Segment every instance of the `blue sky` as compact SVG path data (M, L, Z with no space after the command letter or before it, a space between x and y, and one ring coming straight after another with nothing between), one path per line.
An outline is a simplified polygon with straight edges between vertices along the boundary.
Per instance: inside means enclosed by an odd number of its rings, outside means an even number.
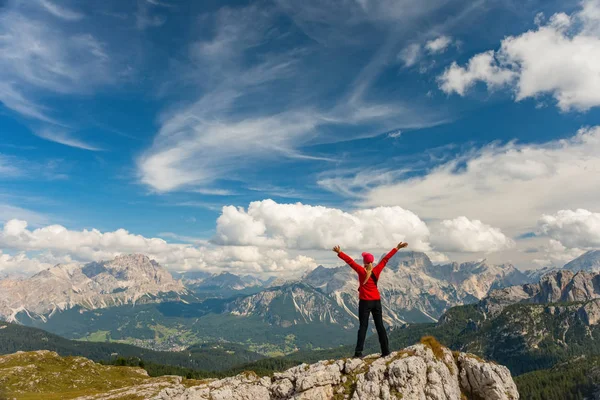
M432 0L203 2L156 0L89 2L42 0L0 2L0 220L5 224L0 246L6 258L6 270L15 269L17 254L30 261L86 260L144 248L122 244L89 244L91 253L80 250L83 232L95 229L102 234L124 229L146 239L161 238L178 248L223 252L222 264L248 272L276 272L300 257L310 257L312 264L333 262L325 250L336 238L327 230L339 220L323 218L307 227L301 226L318 205L364 226L355 213L379 207L400 207L397 218L417 217L428 229L420 236L381 228L391 239L414 239L437 260L487 258L515 263L524 269L558 263L600 244L596 149L600 119L598 91L599 59L598 1L488 1ZM272 251L275 246L286 252L273 268L253 259L251 267L235 251ZM155 257L175 268L210 268L210 258L178 258L165 252ZM34 239L54 224L65 228L72 247ZM323 240L307 243L294 233L303 229L325 232ZM273 199L276 207L250 216L249 204ZM302 202L296 222L286 221L286 204ZM7 221L28 221L17 237L8 235ZM244 207L236 217L226 218L222 206ZM389 247L382 241L362 240L374 249ZM349 248L360 248L360 240L348 239ZM281 227L298 224L292 233ZM249 236L278 240L260 242Z

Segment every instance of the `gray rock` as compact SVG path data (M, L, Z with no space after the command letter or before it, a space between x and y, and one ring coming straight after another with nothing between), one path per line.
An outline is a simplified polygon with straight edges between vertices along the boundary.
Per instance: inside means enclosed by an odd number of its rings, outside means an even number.
M519 399L519 394L509 371L506 367L483 361L471 355L462 353L458 356L458 362L460 370L460 382L464 392L476 398L482 398L488 400L514 400Z
M162 390L153 400L270 400L324 400L341 399L364 400L391 400L396 398L422 400L452 400L461 398L461 393L466 393L478 398L494 400L515 400L520 398L509 371L505 367L483 361L461 352L456 361L449 349L443 348L435 354L429 346L417 344L383 358L374 355L359 359L323 361L310 365L304 364L275 375L271 380L248 373L229 378L211 381L198 386L185 389L180 385Z

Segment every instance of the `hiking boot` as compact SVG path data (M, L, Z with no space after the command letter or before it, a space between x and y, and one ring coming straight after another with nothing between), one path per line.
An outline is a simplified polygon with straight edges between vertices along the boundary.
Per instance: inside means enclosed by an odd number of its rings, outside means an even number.
M361 358L363 357L362 353L355 353L353 357L354 358Z

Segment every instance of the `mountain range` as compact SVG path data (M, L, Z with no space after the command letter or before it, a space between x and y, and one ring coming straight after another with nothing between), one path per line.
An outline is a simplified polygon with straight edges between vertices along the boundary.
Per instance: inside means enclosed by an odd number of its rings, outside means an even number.
M114 260L81 264L60 264L40 272L27 279L0 279L0 317L8 321L18 321L18 314L25 314L30 318L39 318L45 321L56 313L79 306L89 309L96 309L155 300L158 295L167 294L174 299L187 292L182 283L173 279L171 274L154 261L143 255L117 256Z
M142 255L129 255L98 263L58 265L26 279L0 279L0 318L42 328L69 338L96 341L114 341L133 344L157 350L181 350L197 343L221 341L243 344L250 350L267 355L285 354L299 350L325 348L352 341L356 331L357 287L355 273L347 266L332 268L317 267L298 280L285 282L275 279L264 281L251 276L238 276L227 272L215 275L197 271L170 274L157 263ZM390 326L437 321L451 306L473 304L502 288L520 293L513 285L530 284L533 275L523 273L510 264L493 265L485 261L434 265L424 253L400 252L390 260L379 281L387 322ZM589 252L566 265L593 270L600 259L600 252Z

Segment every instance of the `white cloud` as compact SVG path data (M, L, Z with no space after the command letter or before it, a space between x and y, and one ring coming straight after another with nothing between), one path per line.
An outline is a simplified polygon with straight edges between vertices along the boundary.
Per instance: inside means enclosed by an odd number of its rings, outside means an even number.
M489 89L492 90L507 84L515 78L515 72L503 68L497 65L495 60L493 51L489 51L477 55L470 59L466 67L461 67L455 62L440 76L439 80L441 89L448 94L455 92L461 96L465 94L467 90L474 86L477 81L485 82Z
M17 81L35 88L44 89L59 93L85 92L91 86L111 82L114 77L111 71L110 61L103 44L90 34L69 34L47 22L36 20L17 12L7 11L0 14L0 52L4 55L0 59L0 76L7 81Z
M8 221L12 219L24 219L30 221L32 224L37 225L48 224L48 217L40 213L20 207L14 206L10 204L0 203L0 222L4 222Z
M13 219L5 223L0 233L0 247L20 251L49 252L57 257L69 257L77 261L96 261L110 259L120 254L133 253L140 253L148 255L169 268L178 270L189 269L200 269L212 272L227 270L239 273L255 273L278 272L287 276L317 266L312 258L299 255L292 258L285 249L260 248L255 246L195 246L188 244L172 244L158 238L148 238L130 233L122 228L112 232L101 232L95 229L78 231L70 230L60 225L49 225L33 230L29 229L26 221Z
M501 230L483 223L479 220L470 220L463 216L450 220L444 220L433 230L432 243L437 250L453 252L480 252L489 253L505 250L515 246L514 241L503 234Z
M538 223L538 233L542 235L547 236L559 242L567 248L586 249L596 248L600 247L600 214L583 209L575 210L562 210L550 215L543 215Z
M6 82L0 82L0 102L6 107L22 115L42 121L52 123L57 123L54 119L47 115L48 109L28 99L11 84Z
M475 55L464 68L454 62L439 78L440 88L448 94L455 92L461 95L478 82L485 82L490 90L506 85L514 89L517 101L546 94L552 95L556 100L560 109L566 111L574 109L584 111L596 106L600 105L600 20L600 0L585 0L582 4L582 9L570 16L560 13L553 15L546 25L541 25L541 19L536 16L536 22L540 24L537 29L528 31L518 36L505 37L498 52L490 51Z
M431 169L425 175L399 180L403 175L397 174L397 181L383 183L361 194L360 206L367 207L399 205L416 213L423 218L443 220L451 216L463 215L470 219L478 219L497 227L513 236L534 230L539 215L553 213L557 210L575 206L594 210L600 197L598 178L600 171L600 126L581 130L571 138L539 144L527 144L509 143L505 145L490 145L469 153L460 155ZM352 179L338 178L338 186L352 187Z
M270 199L251 203L247 210L230 206L223 208L222 215L218 218L215 241L222 244L249 245L295 249L328 249L337 244L350 249L384 249L395 246L399 241L407 241L414 250L429 250L428 238L429 230L426 225L416 214L399 207L383 207L346 212L333 208L300 204L279 204Z
M66 29L64 22L44 14L36 13L27 8L31 4L18 2L0 11L0 98L0 102L6 107L25 117L38 123L38 131L43 127L43 132L55 131L57 126L64 125L52 116L53 110L40 104L37 98L59 95L88 93L99 86L114 83L117 77L112 61L107 52L106 45L91 34L74 32ZM47 0L39 0L39 5L54 16L64 20L77 21L84 16ZM71 146L90 149L92 147L65 133L43 135L46 139Z
M159 191L169 191L181 187L206 185L221 177L230 176L241 168L257 162L264 163L277 157L302 158L295 150L293 145L304 139L317 125L317 117L307 112L291 112L270 116L224 121L214 120L210 113L209 98L204 98L191 107L178 113L164 123L155 141L155 146L138 160L138 166L142 182Z
M40 258L29 258L24 252L20 252L14 255L7 254L0 250L0 279L6 274L13 276L25 276L34 274L42 270L50 267L54 265L54 263L49 263Z
M539 254L541 254L543 258L537 258L533 259L533 263L541 267L553 267L562 268L567 263L582 255L586 251L578 248L567 248L559 241L550 238L547 243L540 248Z
M101 151L102 149L84 142L76 138L75 138L63 131L56 130L45 128L47 129L42 129L35 132L38 137L54 142L68 146L86 150L95 151Z
M55 16L66 20L73 21L81 20L84 17L83 14L73 11L65 7L57 5L52 2L48 0L39 0L41 5L49 12Z
M420 60L421 56L421 46L415 43L410 45L406 47L398 54L398 58L403 61L405 67L410 67L416 64Z
M452 38L448 36L443 35L427 42L425 46L429 53L434 54L441 53L445 51L452 43Z
M213 36L198 41L189 46L189 53L193 67L189 81L198 86L202 96L193 103L171 108L160 120L161 126L151 147L142 154L137 163L139 180L158 192L204 188L219 180L239 179L238 171L273 169L279 161L292 159L332 161L324 156L304 154L300 149L312 145L370 137L395 129L416 128L438 124L445 120L434 112L417 109L415 104L402 104L398 99L379 101L367 95L369 87L387 63L387 55L374 58L357 76L351 89L339 99L317 102L304 100L318 98L324 86L314 87L309 84L297 85L298 81L321 75L308 60L331 51L312 44L299 48L296 41L289 41L294 34L283 35L278 31L276 21L282 10L250 6L239 8L222 7L218 12L201 17L207 29L213 28ZM332 129L333 125L349 129ZM291 97L286 87L293 88Z

